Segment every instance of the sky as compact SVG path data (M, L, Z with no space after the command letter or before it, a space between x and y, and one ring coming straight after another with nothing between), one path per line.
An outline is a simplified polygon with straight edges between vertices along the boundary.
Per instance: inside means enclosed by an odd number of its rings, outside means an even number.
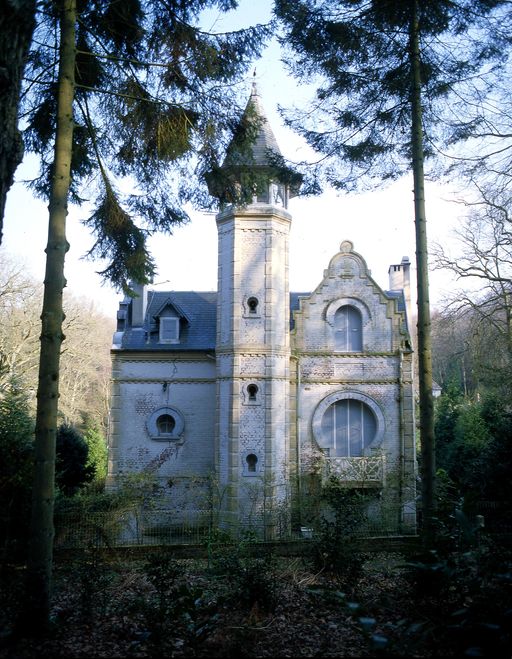
M319 197L291 199L289 209L293 217L290 238L290 290L303 292L312 291L321 281L330 260L344 240L352 240L355 250L365 258L373 277L382 288L387 288L387 269L407 255L412 261L411 283L414 291L416 273L412 179L410 175L383 189L361 194L338 195L333 191L326 191ZM190 210L191 223L176 229L172 236L153 236L149 244L159 270L153 287L163 290L217 290L217 236L214 214ZM32 176L37 167L34 157L30 155L18 169L15 183L8 196L4 226L3 250L26 263L27 269L38 281L44 279L48 216L46 204L34 198L22 181ZM298 101L303 93L281 64L278 43L273 41L256 64L255 76L266 113L284 157L299 161L307 149L300 139L284 126L276 106ZM103 283L98 271L102 265L83 259L84 254L92 245L92 238L79 219L86 216L86 209L70 207L67 225L67 233L70 250L66 257L65 274L71 293L94 300L99 310L114 318L122 294ZM460 205L453 203L454 193L445 185L426 182L428 243L449 244L462 212ZM205 17L206 26L221 31L268 20L270 0L242 0L235 16L226 18L216 13ZM447 273L434 270L430 275L430 296L432 309L441 306L445 293L455 286ZM253 77L251 72L245 83L249 97Z

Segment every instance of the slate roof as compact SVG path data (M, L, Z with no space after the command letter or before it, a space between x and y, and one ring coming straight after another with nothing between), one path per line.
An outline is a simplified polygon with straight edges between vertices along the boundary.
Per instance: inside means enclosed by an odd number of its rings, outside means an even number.
M122 338L121 350L136 351L180 352L185 351L215 351L216 343L217 292L174 291L170 292L149 291L145 324L143 328L133 328L129 326L125 329ZM177 314L183 319L180 325L180 341L176 344L159 344L158 326L155 316L160 313L168 304L172 306ZM290 292L290 330L294 328L293 312L300 308L300 299L311 296L311 292ZM386 291L387 295L398 300L398 311L405 311L405 301L401 291Z
M406 308L405 299L402 291L400 290L398 291L395 290L391 291L385 291L387 296L398 300L397 309L400 312L406 312Z
M224 165L228 165L232 164L241 165L245 164L250 166L265 167L269 165L269 154L272 152L280 156L281 152L276 139L266 115L257 87L256 83L253 83L251 93L242 120L256 116L259 122L258 131L254 141L250 146L250 152L246 155L238 149L237 139L235 138L228 147L225 160Z
M140 329L129 327L125 329L122 339L121 350L132 350L176 352L193 350L204 351L214 350L216 343L216 328L217 292L174 291L170 292L148 291L148 303L144 327ZM158 344L158 327L154 316L165 308L167 302L174 307L178 315L184 317L180 325L180 342L176 344Z

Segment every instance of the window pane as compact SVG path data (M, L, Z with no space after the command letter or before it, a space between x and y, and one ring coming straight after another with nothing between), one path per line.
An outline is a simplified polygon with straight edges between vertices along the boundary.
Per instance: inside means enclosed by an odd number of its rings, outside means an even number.
M348 401L340 401L331 406L334 411L336 422L336 449L333 455L338 456L344 456L348 455L349 422L348 405L347 406Z
M349 305L345 305L337 310L334 317L335 337L335 349L341 351L354 351L358 352L362 350L362 319L361 314L358 309Z
M322 439L321 448L326 449L330 449L330 455L333 455L333 451L335 444L334 417L334 409L331 405L326 411L322 419Z
M159 434L170 434L174 431L175 425L175 419L171 415L165 414L160 416L157 420L157 427Z
M322 435L319 443L322 449L330 448L330 457L355 457L362 456L365 450L373 441L377 432L377 422L374 414L368 405L358 400L345 399L333 403L325 412L321 423Z
M349 405L350 415L350 442L349 455L354 457L363 455L363 409L361 401L346 401Z
M352 307L347 307L348 312L347 316L348 334L348 350L358 352L362 351L362 320L360 312L356 309Z
M160 341L171 341L179 339L179 319L175 318L160 318Z

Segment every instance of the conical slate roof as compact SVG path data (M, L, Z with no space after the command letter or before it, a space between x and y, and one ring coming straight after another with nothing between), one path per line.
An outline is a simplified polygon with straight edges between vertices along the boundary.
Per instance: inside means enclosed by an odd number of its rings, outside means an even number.
M237 128L229 145L222 165L214 168L205 175L206 181L211 195L218 198L221 203L246 203L252 199L256 188L261 194L266 189L268 195L268 185L272 180L287 188L283 198L286 206L288 198L297 194L303 177L286 165L262 104L256 83L253 82L250 96Z
M266 115L259 93L256 82L253 82L250 96L241 120L241 126L246 125L251 125L256 127L256 132L255 136L250 136L250 146L244 151L240 149L240 141L239 136L235 136L228 147L224 164L231 164L234 159L238 165L243 164L263 167L271 165L272 153L281 156L281 152L276 139Z

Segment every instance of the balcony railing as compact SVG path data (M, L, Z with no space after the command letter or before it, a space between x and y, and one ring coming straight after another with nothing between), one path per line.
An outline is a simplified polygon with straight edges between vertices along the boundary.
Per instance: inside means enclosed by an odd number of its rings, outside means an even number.
M327 458L327 476L335 476L348 485L363 487L380 487L384 485L385 479L385 456L373 456L369 457L337 457Z

